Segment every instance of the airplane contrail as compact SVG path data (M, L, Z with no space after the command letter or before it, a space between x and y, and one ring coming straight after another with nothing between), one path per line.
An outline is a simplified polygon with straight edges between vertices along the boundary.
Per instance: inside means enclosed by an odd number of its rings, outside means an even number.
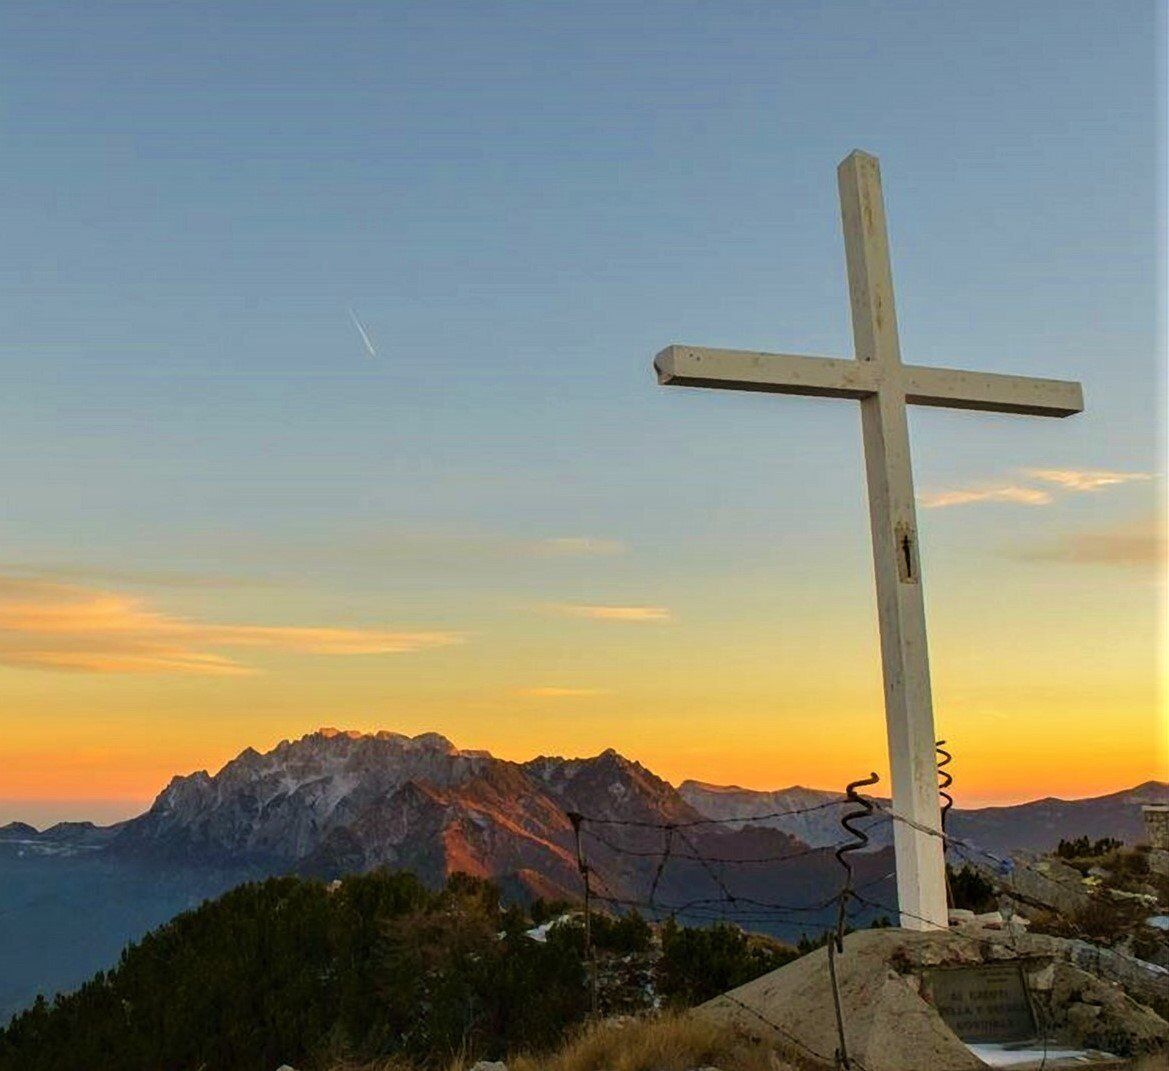
M378 356L377 352L368 333L351 306L348 311L354 325L360 334L368 357L372 359Z

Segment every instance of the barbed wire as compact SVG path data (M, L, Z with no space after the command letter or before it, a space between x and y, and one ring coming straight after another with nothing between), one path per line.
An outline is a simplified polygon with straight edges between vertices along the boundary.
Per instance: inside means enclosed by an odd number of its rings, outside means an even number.
M868 912L870 925L884 918L919 923L924 927L981 946L987 938L920 915L869 894L869 890L896 877L895 869L854 884L846 853L873 849L867 832L884 823L898 823L940 840L950 856L990 871L998 890L1022 903L1041 905L1015 888L1009 877L1019 867L1066 893L1068 884L1036 868L986 849L945 829L953 800L947 791L954 778L943 768L939 789L946 806L938 812L941 829L900 814L888 801L858 795L856 789L876 782L876 775L850 785L848 795L805 807L735 817L672 821L572 815L578 860L585 887L586 915L594 902L622 911L648 912L651 918L669 917L696 922L732 922L742 925L801 927L811 924L815 933L816 917L837 906L836 925L823 926L829 981L837 1014L839 1047L832 1056L818 1051L782 1025L729 993L720 998L752 1015L808 1056L837 1068L866 1071L862 1063L847 1053L845 1007L836 978L835 957L843 953L846 926L859 923ZM698 827L749 827L858 803L864 809L845 815L842 823L852 837L827 844L805 846L777 853L739 856L705 851L691 834ZM782 864L834 852L846 871L840 888L830 896L810 903L794 903L751 896L735 890L722 868ZM628 874L611 883L585 854L583 837L612 859L656 860L646 895L628 894ZM698 866L715 893L681 900L661 896L670 864ZM595 827L621 828L660 832L660 847L624 844ZM1049 1041L1046 1011L1034 997L1024 970L1022 979L1042 1040L1045 1067ZM1018 953L1016 934L1004 912L1006 938ZM1084 942L1094 944L1073 919L1067 920L1071 931ZM1109 954L1140 964L1144 961L1110 948ZM939 740L940 768L952 760ZM586 940L592 944L591 926L586 918ZM595 973L595 959L590 952L590 963Z
M721 856L705 854L690 854L678 853L671 848L670 858L686 861L703 861L714 864L741 865L759 865L799 859L819 853L831 851L849 842L844 840L824 845L809 845L804 848L789 852L759 856ZM663 848L641 850L627 847L585 827L583 833L617 854L643 858L659 858L663 853ZM891 822L892 818L886 815L877 822ZM676 826L663 825L662 827L677 830ZM879 823L873 822L868 828Z
M948 814L954 805L954 798L947 790L953 785L954 777L946 768L953 760L952 754L945 749L946 740L938 740L935 745L935 753L942 757L937 763L937 769L939 780L938 795L943 801L940 810L940 820L943 833L946 828Z
M737 823L822 810L851 802L846 798L788 812L771 812L746 819L714 819L701 821L671 822L606 818L579 815L579 836L588 837L615 855L657 860L647 897L593 896L616 905L659 912L685 912L704 905L726 903L764 909L765 913L784 914L825 910L840 894L818 904L796 904L761 900L733 891L715 866L755 866L787 863L818 855L870 847L850 839L823 845L810 845L787 852L750 856L704 853L684 831L699 825ZM1019 866L1014 860L988 850L972 842L916 821L875 799L870 801L879 822L897 822L939 839L960 858L977 866L989 862L1000 880ZM670 862L697 863L720 894L716 897L698 897L678 904L658 900L657 894ZM663 834L663 846L649 849L626 846L589 827L598 825L660 830ZM1033 867L1025 867L1028 873L1066 893L1067 884ZM593 863L587 865L590 875L600 880L612 893L612 886ZM869 887L894 876L888 873L868 880L857 888ZM1009 885L1004 891L1027 903L1029 898ZM688 851L679 851L675 843L680 839ZM578 866L583 857L583 847L578 846ZM877 822L869 822L864 827L870 831Z
M874 814L874 806L856 795L856 785L850 785L847 796L806 807L731 818L691 820L677 822L588 816L575 812L569 815L574 833L576 856L585 891L585 942L595 1016L597 970L591 916L593 904L603 904L618 911L645 911L652 919L664 916L696 922L728 922L728 904L733 910L732 920L738 925L786 926L803 928L839 904L837 936L843 937L844 913L852 883L850 867L845 888L815 902L793 903L747 895L733 889L724 876L723 867L777 865L814 856L825 858L832 852L853 851L868 844L869 836L846 823L848 838L825 845L808 845L774 853L738 856L704 851L692 834L701 826L758 827L758 823L818 812L845 805L862 805L862 810L848 815L850 821ZM818 1064L832 1064L843 1071L868 1071L861 1062L849 1058L840 995L834 969L830 970L830 983L838 1016L839 1046L833 1055L817 1051L784 1026L729 994L726 1001L741 1007ZM605 878L594 859L586 858L585 841L617 858L656 860L646 896L618 895L616 885ZM676 901L659 896L670 863L699 866L716 894ZM628 845L598 830L596 826L642 830L661 834L660 846ZM865 889L889 879L892 875L884 872L858 886ZM893 820L883 815L867 827ZM604 886L605 892L597 891L594 881ZM876 783L874 776L864 784Z
M680 903L673 903L657 900L602 895L594 892L591 898L623 907L662 912L679 916L688 916L694 911L700 911L732 900L736 905L745 905L746 910L739 913L758 916L793 915L822 912L838 901L839 893L835 894L816 904L794 905L764 901L744 896L697 897Z
M919 831L942 840L945 846L970 862L975 863L974 856L978 856L996 864L996 869L1000 877L1013 873L1020 866L1013 858L1005 857L983 848L967 840L953 836L909 818L877 802L876 809L886 814L892 819ZM1067 884L1035 867L1024 865L1028 873L1033 875L1066 893L1068 889ZM1013 889L1006 891L1022 900L1027 900L1026 896Z
M753 866L786 863L833 851L840 852L870 847L847 839L824 845L811 845L786 852L740 857L702 852L684 831L704 826L732 826L741 828L844 806L856 801L844 796L803 807L740 816L712 817L672 821L576 815L577 849L578 862L583 859L579 838L583 834L616 855L658 859L648 898L608 896L609 902L653 910L687 910L706 904L761 905L764 911L786 913L822 910L837 898L823 905L797 905L755 900L731 891L723 875L713 867ZM943 760L938 764L943 782L939 787L944 804L938 815L943 829L921 823L895 810L892 805L872 796L862 798L880 818L865 823L866 815L849 816L860 820L866 831L883 822L897 822L943 841L945 848L961 859L978 867L993 863L992 872L1007 893L1023 903L1040 904L1003 880L1021 866L1031 875L1066 894L1069 885L1037 868L991 851L944 829L953 798L946 790L954 780L945 768L953 756L943 748L946 741L938 741L937 749ZM665 904L657 901L657 892L670 861L699 864L722 895L717 898L699 898L680 904ZM663 847L646 849L623 845L597 831L594 826L623 827L662 831ZM881 875L857 887L862 888L884 881L892 875ZM593 864L590 872L612 890ZM690 851L678 851L674 839L681 840Z
M844 805L849 802L845 797L799 808L780 810L754 815L725 817L721 818L709 817L667 822L638 819L624 819L589 816L586 820L594 824L660 829L671 827L675 829L690 828L706 825L754 825L762 822L780 818L794 817Z
M831 1056L821 1053L804 1042L789 1030L758 1010L735 997L730 993L725 993L721 998L749 1013L778 1033L804 1053L823 1063L831 1063L858 1071L869 1071L857 1058L851 1058L846 1064L841 1065L838 1053Z
M806 924L807 916L825 912L840 901L840 892L807 904L759 898L732 888L721 871L721 867L776 865L816 856L827 857L831 852L858 847L856 831L849 827L850 837L824 845L810 845L777 853L749 856L739 856L703 851L690 834L696 826L733 824L742 826L767 819L805 814L859 802L846 796L806 807L742 817L679 822L587 816L574 811L570 816L576 838L578 870L585 856L585 839L619 857L656 860L646 895L617 894L616 885L605 878L594 856L584 866L582 876L588 883L589 901L601 902L619 910L639 910L655 918L670 916L705 921L715 919L736 922ZM697 864L717 894L697 896L681 901L662 898L660 892L670 863ZM591 827L595 825L650 830L662 833L662 843L656 847L629 846ZM863 883L864 888L888 880L891 874L881 874ZM866 826L892 821L891 816L883 815ZM595 888L591 879L595 879L606 887L604 895ZM859 847L869 839L862 833ZM728 904L735 910L728 916Z

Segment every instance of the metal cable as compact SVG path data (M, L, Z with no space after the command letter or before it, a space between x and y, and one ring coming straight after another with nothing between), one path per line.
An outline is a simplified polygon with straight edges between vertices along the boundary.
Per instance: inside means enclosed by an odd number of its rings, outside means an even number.
M786 1028L775 1022L756 1009L729 994L724 994L722 998L754 1016L792 1043L805 1053L822 1063L834 1062L834 1058L819 1052L808 1045L793 1034ZM853 1059L851 1067L859 1071L869 1071L863 1064Z
M694 854L690 855L672 852L672 858L697 862L704 860L709 863L736 865L756 865L789 861L832 850L850 842L845 840L826 845L811 846L791 852L772 855L748 857L719 856ZM586 826L582 829L583 834L589 836L615 853L640 858L656 858L662 854L661 849L638 850L618 844L587 826L592 820L585 817ZM891 816L885 816L879 821L892 821ZM675 830L679 827L672 826Z
M708 825L751 825L760 822L778 818L797 816L843 805L849 801L844 799L825 801L825 802L807 807L747 816L724 818L703 818L681 822L666 823L641 820L590 817L586 820L594 824L600 824L662 829L668 824L676 829Z

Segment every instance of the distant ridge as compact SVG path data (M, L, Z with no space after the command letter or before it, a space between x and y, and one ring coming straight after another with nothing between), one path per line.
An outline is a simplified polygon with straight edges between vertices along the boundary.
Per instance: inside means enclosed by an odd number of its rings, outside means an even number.
M1169 783L1152 780L1124 790L1096 797L1067 800L1049 797L1019 804L967 809L955 808L949 816L950 832L995 853L1006 854L1014 850L1053 851L1060 840L1086 835L1092 838L1115 837L1129 843L1139 843L1145 835L1139 804L1169 802ZM751 816L798 810L820 802L844 799L844 794L798 786L768 792L688 780L679 785L679 792L687 802L706 817L742 821ZM840 837L839 815L833 808L816 812L786 816L778 813L758 823L797 836L815 847L835 843ZM892 844L892 834L887 822L870 822L867 827L874 848Z
M757 861L712 870L742 901L811 906L832 900L842 877L830 847L841 839L836 793L798 785L768 793L689 780L677 788L612 749L584 758L541 756L520 764L458 747L442 735L324 729L261 752L248 747L213 775L205 770L173 778L145 814L104 828L87 822L61 822L42 832L22 821L0 826L0 962L0 1015L23 1005L41 987L74 985L115 957L125 941L241 881L290 872L329 877L382 867L410 870L434 888L455 870L492 878L512 900L579 898L582 889L569 810L618 824L587 826L581 842L600 895L643 903L653 886L657 905L679 905L704 897L722 897L711 871L695 858ZM1085 800L1037 800L1023 805L952 812L952 831L995 853L1053 848L1060 838L1117 836L1133 842L1142 839L1140 802L1169 801L1169 784L1151 781L1122 792ZM889 822L882 818L871 827L871 850L853 856L857 883L876 904L894 903ZM834 922L832 908L753 918L750 926L793 941ZM686 840L659 871L665 840L662 825L684 824Z
M750 869L743 895L776 896L785 889L795 903L829 894L838 880L838 868L827 853L806 856L807 843L782 829L737 829L710 823L669 783L611 748L587 759L542 756L520 763L499 759L482 750L463 750L437 732L412 736L385 730L369 733L326 727L262 753L249 746L214 775L204 770L173 778L145 814L104 829L78 823L73 831L77 840L111 854L170 863L206 862L213 865L246 865L270 873L296 872L330 877L382 867L409 870L434 887L457 871L494 879L512 896L576 899L582 892L571 811L595 820L642 824L614 842L590 826L586 850L610 897L634 899L645 896L658 861L653 855L662 840L657 825L698 823L690 835L696 852L729 857L766 856L778 861ZM710 883L699 862L678 857L665 868L656 887L664 903L685 901ZM782 865L790 854L800 858L800 866ZM57 826L36 838L57 838Z
M574 890L579 881L565 811L665 823L710 817L732 832L750 826L777 831L812 847L833 845L841 838L838 809L822 805L843 799L843 793L799 785L768 791L686 779L676 789L641 765L610 748L591 758L539 757L520 763L497 759L489 751L461 749L439 732L411 735L384 729L372 732L324 726L296 740L284 740L264 754L249 746L214 775L205 770L173 778L143 815L105 828L89 822L61 822L41 832L24 822L0 826L0 840L149 852L182 859L201 857L327 872L376 866L411 866L436 881L457 866L549 890ZM952 810L950 831L993 852L1054 850L1060 839L1085 835L1139 842L1144 834L1139 803L1169 802L1169 783L1153 780L1099 797L1066 800L1050 796L1021 804ZM892 844L889 823L870 822L871 850Z

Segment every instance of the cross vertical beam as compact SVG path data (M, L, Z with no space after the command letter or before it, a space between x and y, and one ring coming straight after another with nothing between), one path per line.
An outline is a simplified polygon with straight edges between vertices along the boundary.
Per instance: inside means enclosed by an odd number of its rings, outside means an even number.
M941 831L934 748L935 739L924 604L905 396L899 382L900 353L887 234L878 162L874 157L855 151L839 165L838 174L856 358L877 365L879 379L888 378L882 389L860 401L877 595L892 794L900 813L920 826ZM943 841L903 822L894 822L897 884L903 928L948 927Z
M888 741L894 810L907 821L894 823L898 894L903 928L947 927L948 919L934 749L935 738L906 406L912 404L1062 418L1083 411L1083 395L1080 383L925 366L903 365L901 361L879 167L875 157L854 151L838 168L855 347L852 360L671 345L656 354L654 367L661 384L859 400L861 408L880 628Z

